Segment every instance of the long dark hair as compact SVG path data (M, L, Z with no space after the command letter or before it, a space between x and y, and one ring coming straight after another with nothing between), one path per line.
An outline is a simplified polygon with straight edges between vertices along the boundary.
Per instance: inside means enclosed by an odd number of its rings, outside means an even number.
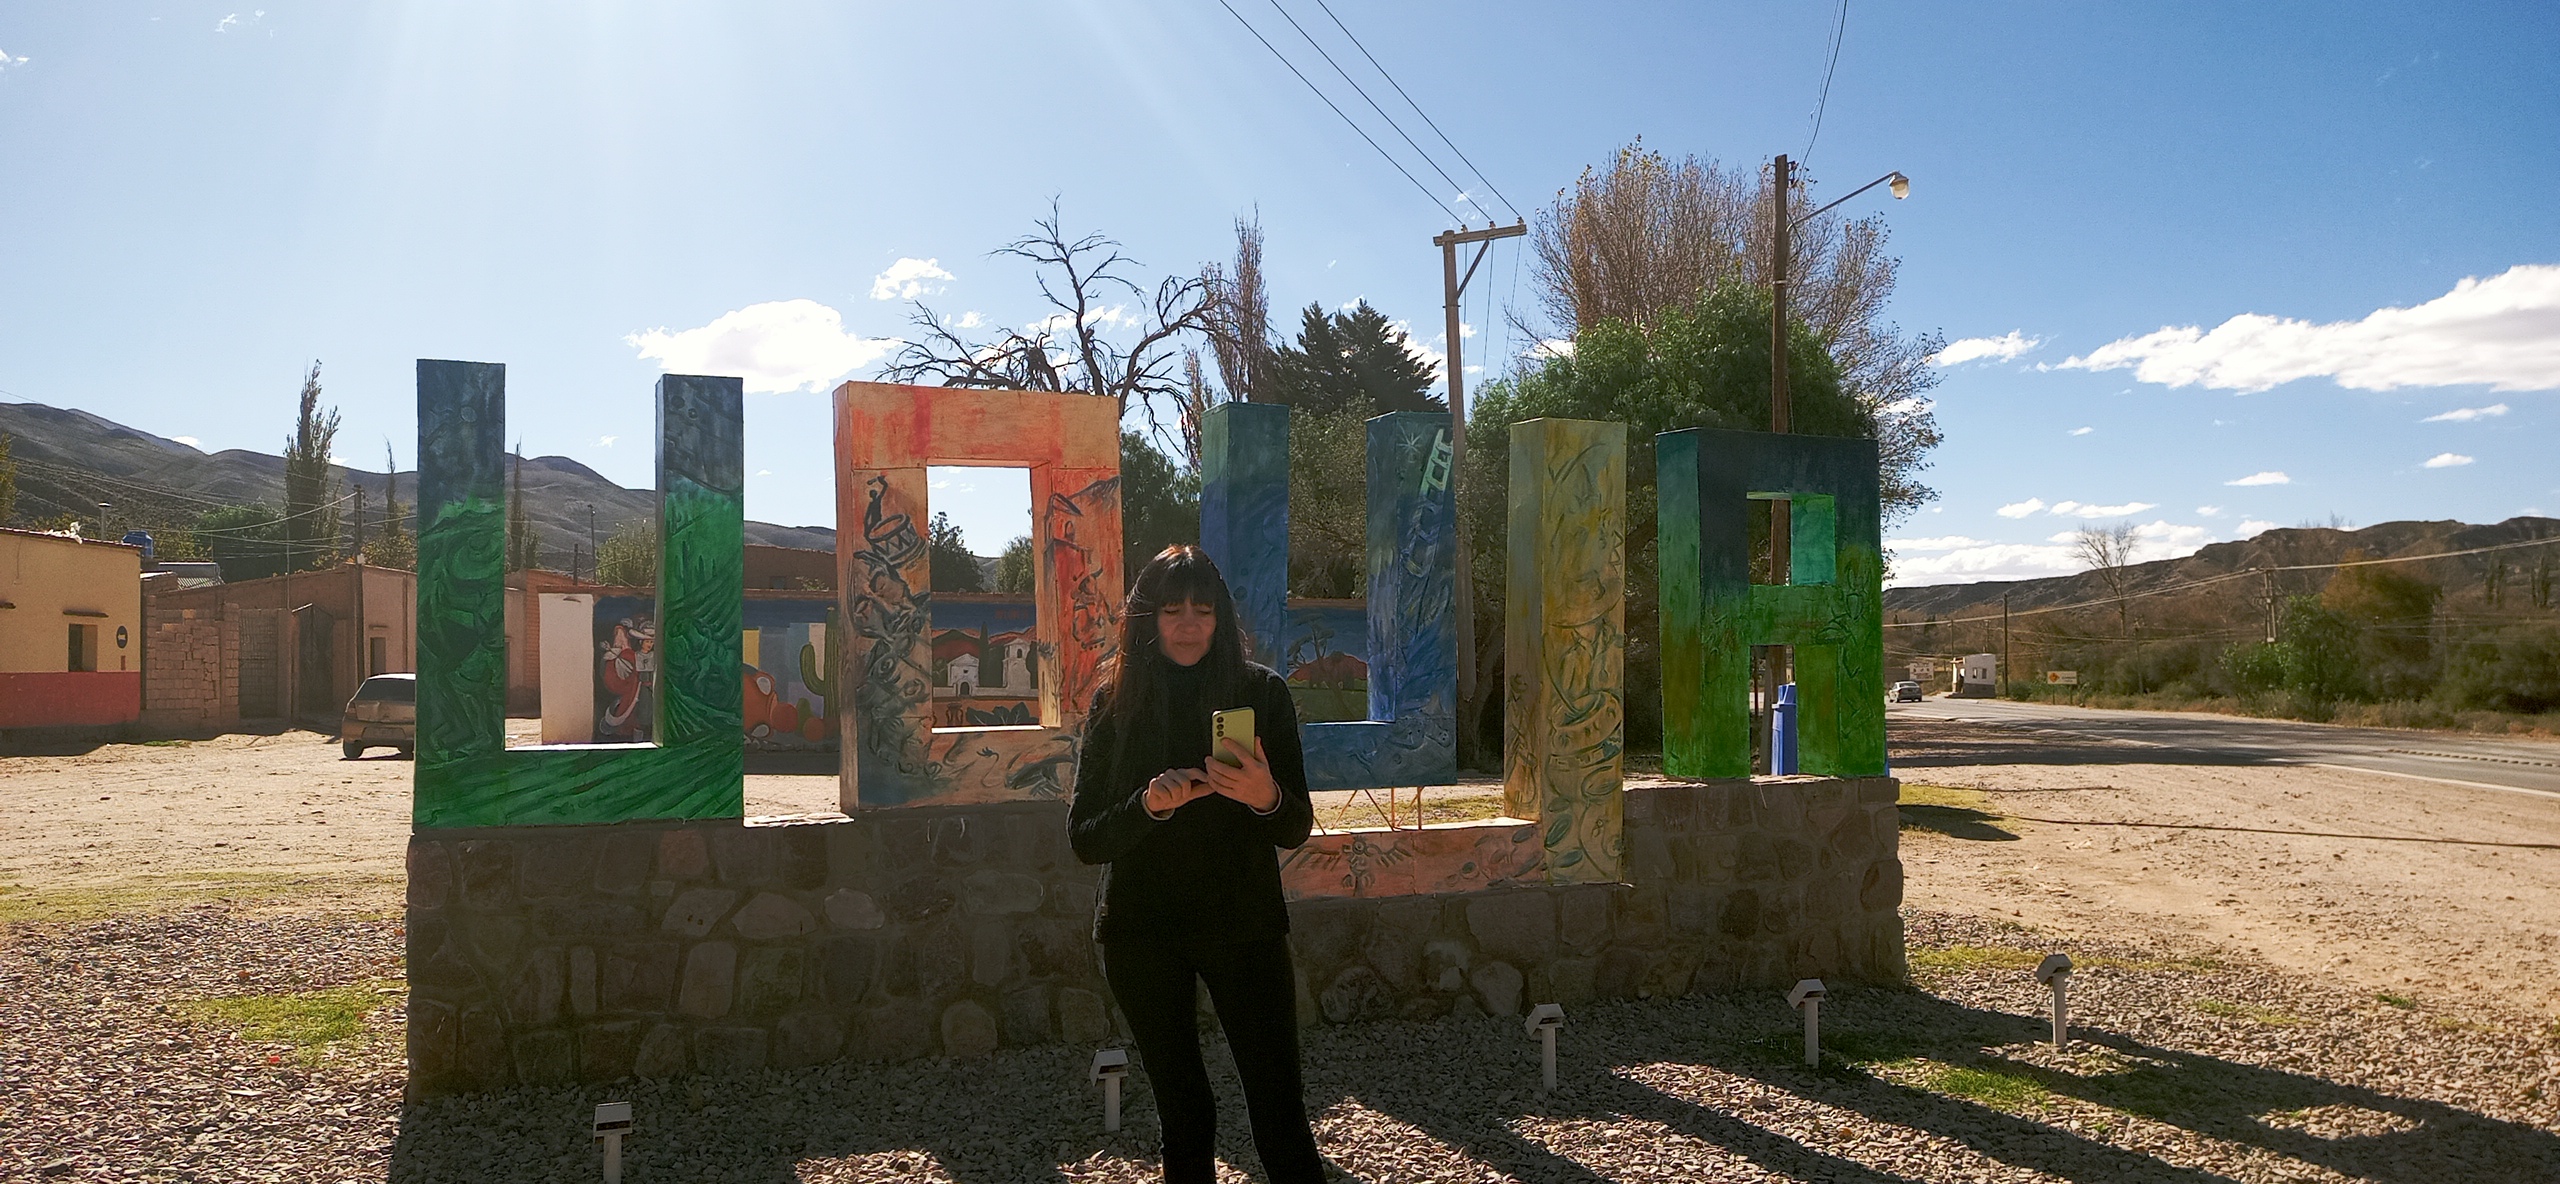
M1174 544L1157 553L1138 573L1122 612L1118 652L1106 670L1103 712L1122 723L1160 694L1164 665L1169 662L1160 649L1157 614L1165 606L1183 603L1203 604L1214 608L1216 621L1208 653L1201 661L1207 676L1207 693L1220 705L1232 698L1241 682L1246 662L1242 635L1230 589L1210 556L1198 546Z

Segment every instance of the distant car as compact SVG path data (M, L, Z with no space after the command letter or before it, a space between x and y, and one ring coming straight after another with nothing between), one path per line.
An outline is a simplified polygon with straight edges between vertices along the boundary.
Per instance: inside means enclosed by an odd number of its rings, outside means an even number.
M1923 700L1924 694L1919 683L1907 680L1894 683L1891 689L1891 698L1897 702L1918 702Z
M414 757L416 742L416 676L412 673L382 674L367 678L344 708L341 731L344 759L355 760L369 747L397 747L403 755Z

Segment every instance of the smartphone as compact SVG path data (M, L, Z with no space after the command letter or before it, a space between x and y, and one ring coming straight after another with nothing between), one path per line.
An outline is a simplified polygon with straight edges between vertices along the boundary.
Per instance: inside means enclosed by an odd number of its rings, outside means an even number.
M1234 767L1241 767L1241 762L1228 756L1223 741L1233 738L1244 751L1251 752L1256 741L1254 708L1245 707L1217 711L1212 716L1211 758Z

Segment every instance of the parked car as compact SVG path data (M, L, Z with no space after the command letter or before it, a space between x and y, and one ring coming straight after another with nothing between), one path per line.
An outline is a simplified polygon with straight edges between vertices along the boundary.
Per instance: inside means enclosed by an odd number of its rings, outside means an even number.
M416 744L416 676L412 673L382 674L366 679L346 705L341 725L342 749L345 759L357 759L370 747L397 747L403 755L414 757Z
M1891 689L1891 698L1897 702L1918 702L1924 699L1923 689L1918 682L1905 680L1894 683Z

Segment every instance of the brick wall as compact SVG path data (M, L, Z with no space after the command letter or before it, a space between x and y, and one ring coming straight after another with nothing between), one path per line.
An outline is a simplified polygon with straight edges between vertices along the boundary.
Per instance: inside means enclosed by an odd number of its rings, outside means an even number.
M220 730L233 716L222 694L224 624L216 614L167 604L151 597L145 607L143 726L152 731L191 732Z

